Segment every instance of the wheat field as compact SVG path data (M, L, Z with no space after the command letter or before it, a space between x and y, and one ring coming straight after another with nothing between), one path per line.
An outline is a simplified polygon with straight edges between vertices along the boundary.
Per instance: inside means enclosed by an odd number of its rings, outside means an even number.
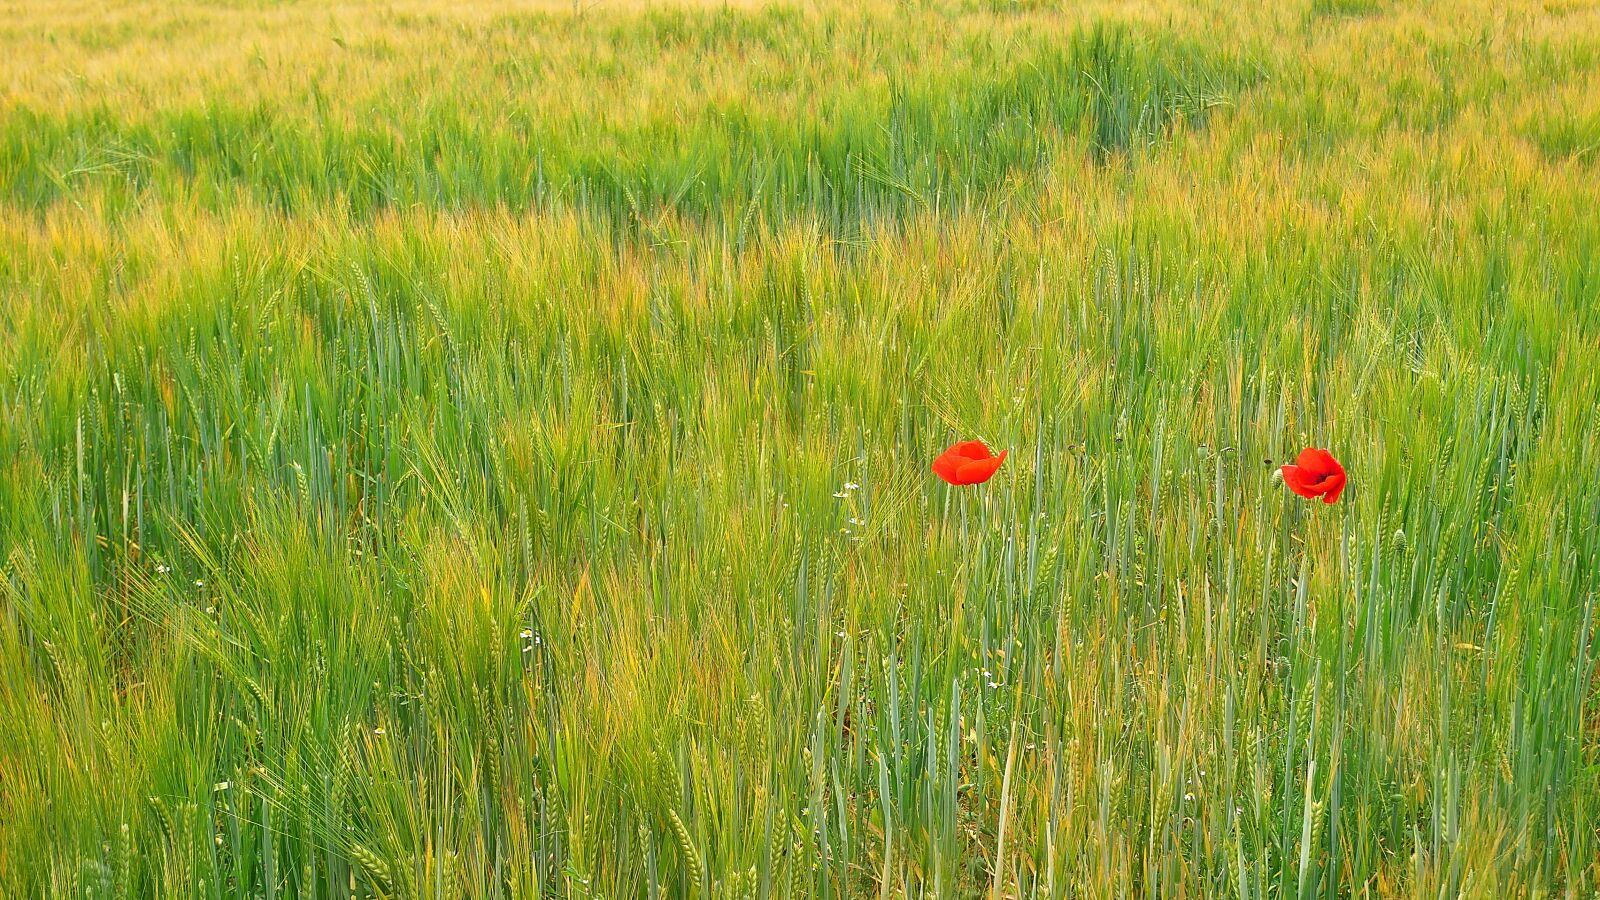
M831 3L447 0L0 0L0 895L13 898L1209 898L1600 897L1600 16L1596 0L1316 0L1268 4L979 0ZM1351 487L1331 506L1287 492L1277 469L1306 446L1331 448ZM968 438L1011 453L987 484L946 486L928 468L945 446Z

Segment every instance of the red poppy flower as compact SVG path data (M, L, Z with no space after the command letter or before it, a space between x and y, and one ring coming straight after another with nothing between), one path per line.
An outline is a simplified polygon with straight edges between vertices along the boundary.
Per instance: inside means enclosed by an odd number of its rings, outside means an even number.
M932 466L934 472L943 480L954 485L968 485L981 483L990 479L1002 465L1009 451L1005 450L996 457L982 441L962 441L950 447L935 460Z
M1285 484L1295 493L1308 498L1321 497L1326 504L1334 504L1346 485L1347 477L1344 468L1326 449L1307 448L1300 453L1295 463L1282 466L1281 473Z

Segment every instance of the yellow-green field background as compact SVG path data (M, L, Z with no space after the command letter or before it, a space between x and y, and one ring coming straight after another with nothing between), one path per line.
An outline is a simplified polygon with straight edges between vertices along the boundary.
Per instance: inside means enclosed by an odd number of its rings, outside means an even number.
M1600 2L1014 3L0 3L0 894L9 897L883 897L1594 897L1600 889L1600 690L1595 665L1600 556ZM1294 498L1272 475L1303 446L1331 447L1352 481L1335 507ZM958 491L927 468L949 442L977 437L1012 454L993 482Z

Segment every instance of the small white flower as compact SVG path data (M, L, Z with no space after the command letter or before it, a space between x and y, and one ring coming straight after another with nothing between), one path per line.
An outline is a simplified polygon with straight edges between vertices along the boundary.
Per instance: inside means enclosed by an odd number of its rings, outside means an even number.
M851 482L846 482L843 488L847 491L852 491L858 489L859 485L855 483Z
M381 736L386 734L386 729L382 726L373 729L373 734L377 736Z
M170 568L164 564L158 564L155 571L159 574L166 574L170 572Z
M849 496L848 492L841 491L833 494L834 498L846 498Z
M207 606L204 611L208 614L215 614L215 606Z
M198 588L204 588L204 580L195 580L194 585Z
M836 636L842 639L847 637L847 633L843 630L839 630L841 631L836 632Z
M531 629L523 629L520 634L520 637L524 639L530 639L535 635Z
M989 681L987 686L991 689L996 689L1000 687L1000 683L993 681Z
M1184 802L1192 802L1194 799L1194 795L1191 793L1186 793L1184 796Z

